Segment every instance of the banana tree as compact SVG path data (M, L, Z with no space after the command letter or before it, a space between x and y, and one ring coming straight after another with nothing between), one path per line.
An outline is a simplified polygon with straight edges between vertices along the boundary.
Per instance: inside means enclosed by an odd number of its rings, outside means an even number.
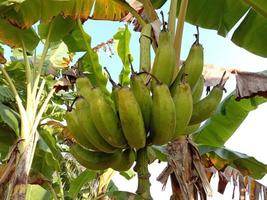
M6 199L26 199L26 190L31 191L28 178L32 167L38 169L38 158L45 156L48 163L54 159L39 147L40 136L47 139L48 146L53 149L49 135L42 132L39 125L49 107L50 100L54 98L59 91L71 87L71 75L66 72L68 79L62 79L55 81L49 77L55 77L55 70L48 61L49 53L52 49L65 48L59 45L62 40L66 44L69 52L86 52L77 63L78 71L90 71L87 76L93 84L99 86L104 93L110 92L106 89L107 79L99 63L97 54L90 44L92 38L83 30L83 22L89 19L114 21L121 20L136 20L136 29L142 30L142 34L149 34L141 38L143 52L148 53L150 41L156 51L160 27L160 21L155 10L163 5L165 1L154 1L144 0L130 2L117 0L107 1L76 1L72 0L66 1L55 0L51 1L37 0L7 1L0 2L0 39L1 43L19 51L20 58L6 63L6 58L1 50L1 75L4 80L1 90L1 97L13 100L12 109L0 103L2 112L1 119L6 123L1 129L1 135L6 140L1 140L0 144L4 146L3 153L7 155L7 160L0 183L6 182L11 176L5 195ZM266 56L266 30L266 3L259 1L200 1L172 0L170 6L170 16L168 22L173 39L176 55L177 73L179 69L182 36L184 21L206 28L216 29L220 35L225 36L234 26L242 16L246 14L242 22L235 31L232 40L238 45L260 56ZM237 168L243 176L250 176L257 179L262 177L266 172L266 166L245 155L227 150L223 146L246 117L251 110L256 109L259 104L264 103L265 99L254 97L236 102L232 93L221 105L214 115L194 134L193 141L199 145L201 155L207 163L206 167L215 166L217 170L222 170L229 166ZM165 161L171 157L161 148L153 147L149 155L147 148L137 153L138 157L135 169L140 176L147 177L139 179L137 195L110 191L110 195L117 196L121 198L150 198L149 188L150 184L148 179L149 175L147 164L157 158ZM120 78L121 83L127 85L129 81L129 62L128 58L129 50L129 32L125 29L113 37L120 40L123 36L118 52L123 62L123 68ZM182 149L188 149L196 153L192 156L194 168L199 172L201 181L196 183L203 190L198 192L202 195L208 192L208 184L205 180L202 164L198 161L200 157L196 147L189 139L186 143L178 143ZM182 197L179 189L184 183L177 180L168 167L166 172L160 179L164 184L167 176L171 175L173 186L174 198ZM85 171L75 180L79 183L85 183L95 177L91 172ZM75 181L71 186L71 196L75 197L81 187L75 187ZM66 69L71 61L71 56L67 58L61 59ZM15 76L19 69L26 75L21 78ZM219 128L223 130L219 137L213 132ZM147 24L152 24L153 36L149 27L146 31ZM56 162L52 162L56 172L58 168ZM175 27L176 13L178 13L178 23ZM62 159L60 153L54 153L59 156L53 158ZM61 199L65 195L61 186ZM39 56L39 45L43 49ZM63 71L61 62L59 71ZM8 148L13 144L8 154ZM47 194L43 191L44 199ZM51 194L55 193L53 188ZM54 195L55 200L58 195Z

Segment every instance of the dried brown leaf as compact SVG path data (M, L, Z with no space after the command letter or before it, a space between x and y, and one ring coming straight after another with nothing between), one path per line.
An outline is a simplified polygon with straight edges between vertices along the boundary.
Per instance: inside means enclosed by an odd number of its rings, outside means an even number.
M253 97L257 95L260 96L267 97L267 75L263 74L264 73L245 72L235 71L236 77L236 99L239 100L243 98L248 98Z

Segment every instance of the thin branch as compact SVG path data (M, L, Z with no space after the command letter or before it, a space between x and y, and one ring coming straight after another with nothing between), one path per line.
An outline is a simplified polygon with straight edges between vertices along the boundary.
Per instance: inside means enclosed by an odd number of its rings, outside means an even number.
M174 39L175 31L176 14L177 8L177 0L171 0L171 2L169 12L168 24L168 28L171 34L173 39Z
M21 40L22 44L23 56L25 65L26 81L27 96L26 103L26 110L30 121L34 120L33 119L32 112L33 106L32 89L32 74L30 65L29 60L27 56L27 54L25 44L23 40Z
M44 46L40 62L38 68L37 66L36 75L34 82L32 94L33 98L35 98L37 91L40 78L42 72L42 68L48 51L50 43L50 38L53 26L53 19L50 24L46 40Z
M35 133L40 121L43 114L46 109L48 104L54 93L56 89L57 88L53 88L48 94L44 102L38 112L35 118L35 120L32 127L31 131L31 135Z
M46 81L47 80L43 79L39 88L38 92L34 101L34 115L32 116L35 116L37 112L38 108L38 105L40 101L42 93L43 92Z
M130 12L137 20L142 27L147 23L143 20L143 19L134 8L129 5L126 1L116 0L112 0L115 2L122 6L122 7Z
M177 28L174 42L174 46L176 51L176 65L179 69L180 58L181 50L182 40L184 24L187 10L188 2L188 0L181 0L181 3L179 13L177 24Z

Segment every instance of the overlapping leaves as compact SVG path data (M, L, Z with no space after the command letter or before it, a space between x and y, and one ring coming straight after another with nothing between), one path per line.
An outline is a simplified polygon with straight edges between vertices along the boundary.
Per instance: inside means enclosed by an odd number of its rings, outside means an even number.
M242 21L233 34L232 41L236 44L258 55L262 56L267 57L267 49L266 45L267 39L266 33L267 29L267 2L263 0L256 0L254 1L248 0L191 0L189 2L187 14L186 19L189 23L205 28L217 30L219 35L226 36L229 31L241 20ZM179 0L177 5L180 5L181 0Z
M47 22L57 15L61 14L66 17L69 17L73 19L78 19L85 20L89 18L95 19L110 20L115 21L119 20L123 17L128 13L125 9L114 1L96 0L91 0L87 1L81 0L69 0L65 1L59 0L23 0L19 1L5 1L0 4L1 18L8 18L10 23L21 28L28 28L38 21Z

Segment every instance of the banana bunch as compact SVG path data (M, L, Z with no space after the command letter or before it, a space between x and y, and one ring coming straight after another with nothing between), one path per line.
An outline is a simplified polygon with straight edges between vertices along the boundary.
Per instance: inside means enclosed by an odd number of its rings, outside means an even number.
M141 54L139 73L135 72L131 66L132 72L129 86L122 86L114 82L109 74L109 79L113 86L112 93L107 94L97 87L93 87L89 80L85 77L79 77L76 81L76 87L79 98L76 101L72 110L66 113L66 119L68 127L76 143L72 145L70 151L80 164L90 169L97 170L101 170L109 168L120 171L128 170L133 164L136 158L136 151L149 145L162 145L183 136L191 134L198 130L202 122L210 117L216 109L222 98L223 92L223 87L222 83L214 87L212 90L205 98L201 99L204 86L204 79L202 75L203 65L203 48L197 39L192 46L188 56L175 79L173 80L174 73L176 65L175 56L175 50L173 46L173 41L168 30L165 29L160 33L158 46L152 67L144 65L150 62L150 53ZM147 49L147 44L140 43L141 49ZM146 39L140 41L151 42Z

